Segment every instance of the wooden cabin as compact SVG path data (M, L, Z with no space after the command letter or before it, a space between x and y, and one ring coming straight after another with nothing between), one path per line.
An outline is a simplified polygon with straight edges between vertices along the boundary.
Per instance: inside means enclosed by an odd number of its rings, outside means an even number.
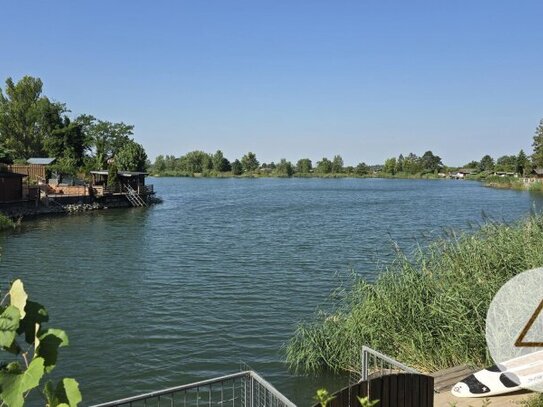
M532 178L543 178L543 168L534 168L530 174Z
M23 179L27 175L10 172L0 172L0 202L4 203L9 202L15 202L23 200Z
M48 167L56 161L56 159L48 157L46 158L32 158L28 159L26 164L13 164L8 166L8 171L28 176L31 181L46 181L49 169Z
M118 187L109 184L109 172L106 170L100 170L98 171L91 171L92 181L91 187L95 190L98 195L108 192L125 192L128 186L135 190L139 194L149 193L150 187L145 185L145 178L148 174L147 172L127 171L120 171L117 173Z

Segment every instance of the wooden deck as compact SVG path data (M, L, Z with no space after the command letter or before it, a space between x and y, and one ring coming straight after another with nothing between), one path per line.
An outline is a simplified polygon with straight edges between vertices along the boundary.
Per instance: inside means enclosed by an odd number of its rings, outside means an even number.
M483 402L486 398L458 398L452 395L450 391L453 385L465 377L479 369L472 369L467 366L457 366L433 373L434 381L434 385L436 392L434 396L434 407L447 407L451 406L460 407L479 407L484 405ZM530 397L531 392L526 391L522 391L501 396L487 397L491 402L490 407L504 407L519 406L519 402Z

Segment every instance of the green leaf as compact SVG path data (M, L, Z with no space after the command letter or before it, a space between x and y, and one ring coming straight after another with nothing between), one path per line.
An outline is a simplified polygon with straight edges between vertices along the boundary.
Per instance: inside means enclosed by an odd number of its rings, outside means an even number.
M0 346L6 348L10 348L12 345L16 335L17 328L19 327L20 315L19 310L15 306L9 305L0 315Z
M54 369L57 360L59 348L68 344L68 338L64 331L59 329L49 329L39 336L39 344L36 350L36 355L39 357L43 357L44 361L45 371L48 373Z
M46 405L50 407L52 407L58 404L58 403L55 396L55 391L53 383L51 380L48 380L45 385L42 391L43 394L46 401Z
M33 344L35 339L36 329L36 324L40 325L45 322L49 320L48 314L44 306L36 302L32 301L26 301L25 311L26 315L25 318L20 321L20 325L17 331L18 335L19 334L25 333L25 341L29 344Z
M58 384L56 392L56 397L61 404L58 406L65 405L71 407L75 407L82 401L82 397L80 392L78 383L75 379L71 378L65 378Z
M38 357L33 360L25 371L20 373L0 372L0 389L1 387L0 399L9 407L22 407L24 403L24 396L26 392L38 386L41 379L44 373L44 359Z
M24 286L21 280L17 278L12 284L9 292L10 296L10 301L11 305L16 307L19 310L21 319L24 319L25 315L25 309L26 303L28 296L24 290Z

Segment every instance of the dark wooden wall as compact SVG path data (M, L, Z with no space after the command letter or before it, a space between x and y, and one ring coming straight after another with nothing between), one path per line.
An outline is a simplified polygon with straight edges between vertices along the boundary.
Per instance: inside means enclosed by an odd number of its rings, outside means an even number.
M17 201L22 199L22 178L15 176L11 176L7 177L0 177L0 202L4 202Z
M369 396L369 400L380 400L376 407L433 407L434 387L434 381L433 377L417 374L391 374L372 379L367 382L362 382L345 388L334 394L335 398L330 402L329 407L360 407L357 396L364 397ZM321 407L317 405L313 407Z

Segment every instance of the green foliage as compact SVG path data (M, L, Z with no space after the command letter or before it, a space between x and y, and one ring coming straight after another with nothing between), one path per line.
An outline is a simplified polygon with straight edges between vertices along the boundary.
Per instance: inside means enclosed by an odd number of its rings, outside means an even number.
M294 172L294 168L291 162L286 160L287 159L281 159L279 163L276 167L275 169L275 173L280 176L286 177L290 177L292 176Z
M361 407L373 407L378 405L379 404L379 400L375 400L371 401L370 402L369 397L365 396L367 397L358 397L358 400Z
M96 169L104 169L108 168L108 163L125 145L131 141L130 137L133 133L134 126L123 123L114 123L107 121L98 120L92 116L88 115L81 115L75 120L81 125L84 132L91 151L91 165Z
M315 171L320 174L328 174L332 173L333 166L332 162L325 157L323 157L322 160L318 161L316 166Z
M432 151L426 151L420 159L420 163L423 172L437 172L443 168L443 164L441 158L438 156L433 154Z
M253 172L257 170L259 166L259 162L257 159L255 154L251 152L249 152L241 158L241 163L244 171L247 172Z
M16 83L9 77L5 83L5 93L0 90L0 142L9 150L13 151L13 158L27 159L33 156L45 156L45 141L54 130L63 127L62 114L67 110L63 104L51 102L48 98L42 95L43 84L39 78L25 76Z
M474 234L452 234L425 249L421 249L408 258L399 252L393 263L382 272L373 284L355 276L351 285L346 287L335 309L327 312L322 311L313 320L299 325L287 348L287 360L293 368L310 371L329 369L333 371L359 370L359 350L362 345L367 345L423 371L433 371L460 364L483 366L491 364L485 342L485 317L490 302L499 288L516 274L543 264L543 253L540 249L543 239L543 214L511 224L486 223Z
M118 186L119 182L118 175L118 170L119 172L117 165L113 164L109 166L108 173L107 186L110 187L116 188Z
M535 168L543 167L543 119L541 119L533 137L533 141L532 146L533 147L532 162Z
M139 144L132 140L129 140L119 149L114 158L116 167L123 171L145 171L147 163L147 156L143 147L141 144Z
M65 115L68 111L64 104L52 102L42 94L43 83L39 78L26 76L16 83L10 78L6 79L5 93L0 88L0 162L9 163L13 160L22 162L31 157L54 157L58 161L49 169L62 174L75 174L86 169L107 169L110 160L122 149L126 151L128 144L136 144L130 137L133 133L133 126L124 124L98 120L90 115L81 115L72 121ZM136 162L138 167L146 167L140 164L141 160L134 157L142 158L146 154L141 147L140 152L132 145L132 157L129 161L131 165Z
M7 216L0 212L0 230L6 230L15 228L18 225L13 221Z
M417 154L411 153L406 157L401 154L397 159L393 157L386 160L382 170L384 174L391 175L397 175L408 178L413 175L419 175L435 173L443 169L443 164L441 158L430 151L426 151L421 158L416 155Z
M322 407L326 407L328 403L330 403L335 397L329 394L329 392L324 388L320 388L322 389L318 389L314 398L319 404Z
M224 172L231 171L231 166L229 160L225 158L221 150L217 150L215 154L214 154L212 158L212 162L213 170L219 172Z
M481 160L478 167L479 171L483 172L484 171L493 171L495 166L494 159L489 155L485 155Z
M370 169L366 164L362 162L357 165L355 169L355 173L360 176L368 175L370 173Z
M393 157L386 160L383 167L383 172L389 174L394 175L396 170L396 158Z
M233 175L241 175L243 171L243 167L241 163L237 158L232 164L232 171Z
M312 170L312 162L309 158L305 158L297 161L296 166L296 172L303 174L309 174Z
M64 407L77 406L82 400L81 394L80 394L77 381L69 378L65 378L58 382L56 389L52 381L48 381L45 386L43 392L48 407Z
M515 172L516 171L517 163L517 156L513 155L505 155L500 157L496 160L495 171L511 172Z
M181 171L191 174L198 173L203 173L213 169L213 163L211 155L206 153L202 151L192 151L179 158L177 164L176 168Z
M534 395L529 398L521 403L521 406L528 407L543 407L543 394L539 393L539 394Z
M62 126L52 131L50 135L45 139L44 148L48 156L57 158L57 162L63 162L66 167L66 163L70 163L71 167L62 169L63 173L70 173L77 168L83 165L84 156L88 147L87 138L83 131L83 127L81 123L77 122L71 122L67 116L63 118Z
M13 163L14 151L7 148L4 144L0 143L0 164L11 164ZM1 134L0 132L0 136L1 138Z
M344 162L341 156L339 155L335 155L332 161L332 173L341 173L343 172Z
M472 161L462 166L465 168L474 169L478 169L479 167L479 162L477 161Z
M516 158L515 168L515 172L523 176L530 172L531 168L530 162L523 150L520 150L520 151Z
M0 399L7 407L20 407L24 405L25 399L30 391L38 387L43 377L54 369L57 361L59 348L68 345L68 338L64 331L50 328L46 330L43 325L48 319L47 313L42 305L28 300L23 284L19 279L12 283L9 293L4 297L4 301L9 299L9 304L0 303L0 345L4 351L19 356L20 360L0 365ZM73 379L62 379L55 390L49 381L42 390L49 407L59 406L66 407L76 407L81 400L77 382ZM26 342L27 346L22 346L22 342Z

